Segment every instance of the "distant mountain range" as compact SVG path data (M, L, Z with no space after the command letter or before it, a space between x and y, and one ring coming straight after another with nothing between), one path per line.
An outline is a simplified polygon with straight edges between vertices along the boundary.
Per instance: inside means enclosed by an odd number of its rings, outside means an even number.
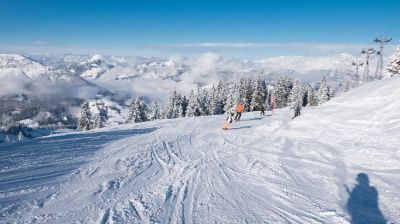
M342 81L348 79L347 76L354 73L354 69L350 64L358 58L348 54L342 54L326 57L284 56L250 61L246 60L228 59L223 58L213 53L205 53L196 58L184 58L180 57L162 58L126 57L120 57L96 55L91 56L73 55L29 55L28 58L18 55L13 55L15 63L12 67L19 68L34 74L45 73L55 68L64 72L80 76L90 81L97 82L94 80L120 80L131 81L137 78L148 79L156 79L169 80L177 82L187 82L202 86L208 86L213 84L216 80L230 81L239 79L240 77L251 76L260 76L270 79L278 76L287 75L308 82L318 82L323 75L327 75L333 80ZM11 67L8 65L3 65L3 59L11 56L3 54L0 58L0 69ZM373 71L374 64L372 61L370 70ZM37 65L40 61L41 65Z
M16 54L0 54L0 76L8 76L12 75L22 77L27 80L35 80L60 81L66 81L72 83L76 85L90 85L90 83L83 78L68 70L60 68L58 69L54 67L40 63L31 58L24 56Z
M347 54L343 54L326 57L313 57L291 56L279 57L253 61L223 58L213 53L205 53L196 58L185 58L177 56L166 58L124 57L96 55L56 55L36 54L32 55L0 54L0 104L4 106L0 110L1 121L11 116L18 120L32 118L32 111L41 110L33 113L38 123L52 119L56 122L68 124L75 124L70 118L78 116L80 103L85 99L89 100L94 109L100 102L111 114L111 119L118 123L131 97L143 95L148 103L155 98L162 103L167 100L171 91L175 89L186 94L192 89L203 88L209 88L221 80L227 83L238 81L242 77L255 77L260 76L265 79L271 84L281 76L287 75L292 78L296 78L304 82L313 82L318 83L322 76L327 76L331 86L340 84L348 80L353 81L355 71L351 64L356 58Z
M11 83L20 82L27 84L36 80L46 80L55 83L61 82L74 86L95 88L97 93L91 91L85 98L92 98L94 94L109 92L128 97L139 95L147 96L151 98L157 98L162 101L166 100L168 93L175 89L182 92L187 92L191 89L202 87L209 88L220 80L227 82L234 82L243 77L252 77L261 76L269 82L274 82L278 77L286 75L292 78L296 78L304 82L319 82L322 76L327 76L331 85L338 85L348 80L354 81L355 68L350 64L358 58L348 54L342 54L326 57L283 56L258 60L243 60L222 58L218 55L213 53L205 53L196 58L185 58L177 56L166 58L123 57L96 55L58 55L36 54L24 56L16 54L0 54L0 85L6 85ZM371 62L371 74L374 70L374 62ZM0 96L5 94L0 91Z

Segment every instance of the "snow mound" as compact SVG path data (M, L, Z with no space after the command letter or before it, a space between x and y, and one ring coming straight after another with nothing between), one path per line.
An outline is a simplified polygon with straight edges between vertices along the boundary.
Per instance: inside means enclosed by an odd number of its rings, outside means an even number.
M400 220L400 191L400 140L398 134L400 130L400 99L400 78L371 83L353 90L317 108L305 108L301 116L291 120L292 111L284 109L276 111L273 116L260 117L258 113L244 113L240 122L234 122L230 130L222 131L224 116L216 116L166 120L126 125L93 131L55 135L17 144L0 146L0 218L6 222L71 223L75 222L92 223L294 223L350 223L352 219L385 220L396 223ZM361 203L357 198L368 198L368 203Z

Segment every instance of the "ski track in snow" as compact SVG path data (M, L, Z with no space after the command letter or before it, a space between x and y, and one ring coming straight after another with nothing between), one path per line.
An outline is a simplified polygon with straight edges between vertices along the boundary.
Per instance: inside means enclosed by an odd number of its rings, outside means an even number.
M354 100L364 93L361 88L351 92L348 102L339 98L317 109L305 109L302 116L291 121L291 110L278 110L274 116L259 117L258 113L244 113L241 121L233 123L233 129L226 131L220 130L225 116L219 116L165 120L83 133L58 135L34 140L20 144L0 146L0 223L14 222L21 223L146 223L349 223L350 219L345 208L348 196L344 186L354 187L356 173L365 172L370 176L371 184L378 189L380 209L390 222L400 222L400 157L398 133L400 129L399 102L383 106L385 102L377 103L380 111L371 113L369 118L354 111L346 111L336 117L338 107L351 108ZM373 96L386 90L377 83L374 87L365 87ZM359 103L359 107L366 106L370 101Z

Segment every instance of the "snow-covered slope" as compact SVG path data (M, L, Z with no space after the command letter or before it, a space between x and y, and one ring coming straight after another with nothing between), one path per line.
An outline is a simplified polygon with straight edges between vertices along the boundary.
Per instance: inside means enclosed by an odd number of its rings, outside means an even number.
M37 62L23 56L16 54L0 54L0 72L5 69L9 70L10 69L16 69L20 70L26 75L30 78L36 78L41 75L44 75L49 73L50 67L48 66L43 65Z
M373 216L393 222L400 222L400 140L398 134L400 130L400 99L400 78L371 83L351 91L317 108L306 108L301 116L293 120L289 110L279 110L272 116L261 117L256 113L244 113L241 121L233 123L233 127L228 132L221 129L225 116L217 116L167 120L122 126L117 128L50 136L18 144L0 146L0 221L24 223L193 223L348 223L352 220ZM368 198L367 202L359 205L359 198ZM366 174L369 179L369 186L366 180Z

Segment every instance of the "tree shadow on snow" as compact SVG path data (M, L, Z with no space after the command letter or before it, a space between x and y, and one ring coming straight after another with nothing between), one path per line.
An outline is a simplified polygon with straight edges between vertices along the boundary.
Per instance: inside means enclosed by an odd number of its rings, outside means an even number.
M100 150L107 144L120 139L131 136L144 134L152 132L157 128L146 128L144 129L118 130L114 131L80 133L69 134L35 139L21 143L6 145L2 145L0 152L0 163L2 167L0 182L0 191L1 193L38 187L42 185L50 185L57 184L59 177L71 173L89 160L91 155ZM0 199L0 208L4 201Z
M376 188L370 185L368 175L364 173L359 173L356 179L358 183L351 192L345 184L346 189L349 194L349 198L347 202L346 208L350 215L352 224L368 224L372 223L377 224L383 224L387 222L379 208L378 197L378 192Z
M241 129L250 128L253 126L241 126L243 127L230 128L229 130Z

